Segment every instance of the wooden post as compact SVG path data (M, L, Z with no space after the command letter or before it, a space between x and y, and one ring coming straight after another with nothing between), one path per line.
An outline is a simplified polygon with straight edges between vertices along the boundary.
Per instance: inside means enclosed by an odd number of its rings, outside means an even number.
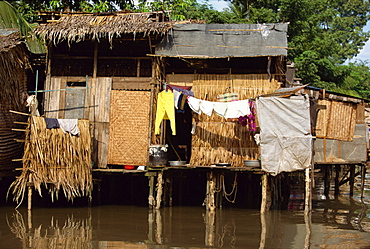
M309 167L305 169L305 215L312 211L312 204L311 195L312 197L311 190L311 180L310 167Z
M353 196L354 188L354 184L355 170L355 166L357 165L350 165L350 174L349 178L350 177L349 181L350 187L350 196Z
M304 248L310 249L311 224L311 219L312 203L311 178L312 176L310 172L311 167L309 167L305 169L305 207L304 214L306 231Z
M324 177L324 195L327 197L329 195L330 187L330 169L328 165L324 165L325 168L324 173L325 174Z
M154 181L155 173L153 174L154 173L150 174L149 175L149 190L148 203L150 208L154 208L155 207L154 190Z
M215 195L214 197L215 189L215 179L214 172L212 171L208 173L207 185L208 189L207 188L206 206L206 210L214 211L215 209Z
M362 164L361 167L361 199L365 198L364 197L364 189L365 185L366 171L366 164Z
M267 174L263 174L265 175L262 175L262 196L260 212L263 213L270 210L271 204L271 193L269 185L269 178Z
M159 171L161 172L158 172L157 181L157 188L156 205L156 209L160 209L161 203L162 194L163 190L163 171Z
M29 173L28 188L28 210L31 210L32 208L32 185L31 172Z
M335 165L335 186L334 195L339 195L339 179L340 169L340 165Z

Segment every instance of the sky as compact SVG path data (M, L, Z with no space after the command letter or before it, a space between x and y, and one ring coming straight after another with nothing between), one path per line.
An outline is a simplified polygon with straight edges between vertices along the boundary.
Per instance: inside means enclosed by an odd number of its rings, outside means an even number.
M370 64L370 41L369 40L360 52L354 59L350 60L350 62L354 62L357 59L364 61L368 60L369 62L368 64ZM208 3L214 7L214 9L221 11L223 8L227 8L228 7L228 3L226 1L222 0L209 0ZM370 31L370 22L368 22L367 26L364 27L364 31ZM201 2L203 1L198 1Z

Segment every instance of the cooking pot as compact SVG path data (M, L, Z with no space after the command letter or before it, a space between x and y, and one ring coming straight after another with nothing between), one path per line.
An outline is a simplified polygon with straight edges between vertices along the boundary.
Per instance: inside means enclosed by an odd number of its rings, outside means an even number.
M170 166L182 166L186 164L186 161L169 161Z

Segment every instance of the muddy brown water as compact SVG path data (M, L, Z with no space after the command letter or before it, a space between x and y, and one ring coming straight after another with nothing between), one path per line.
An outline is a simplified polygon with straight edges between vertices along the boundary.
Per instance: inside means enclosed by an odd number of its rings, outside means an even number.
M263 215L257 210L237 208L225 208L208 213L203 206L189 206L167 207L156 210L151 210L146 207L109 205L92 207L68 208L43 208L35 207L30 215L23 206L17 210L12 207L0 207L0 248L4 249L27 248L82 248L95 248L99 249L112 248L130 248L134 249L161 248L293 248L370 248L370 191L366 190L364 199L359 198L359 191L355 191L355 195L352 199L345 190L337 198L331 195L326 197L321 194L323 188L319 183L314 194L313 209L311 216L305 216L303 209L303 200L301 194L292 194L290 199L289 210L272 210Z

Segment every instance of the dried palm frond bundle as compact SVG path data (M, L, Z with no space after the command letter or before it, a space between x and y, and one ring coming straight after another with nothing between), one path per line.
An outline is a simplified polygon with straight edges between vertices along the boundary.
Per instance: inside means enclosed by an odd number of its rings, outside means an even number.
M193 120L196 124L195 134L192 137L192 154L190 162L193 165L206 166L219 163L230 163L234 167L242 167L244 160L257 160L259 156L259 150L254 140L255 132L249 130L236 121L228 120L213 113L212 116L193 114ZM193 84L192 90L194 91L195 97L210 101L217 101L217 95L223 94L228 92L235 93L239 96L239 100L255 98L261 95L271 93L277 90L280 86L280 82L274 78L270 79L269 75L259 74L253 74L249 75L198 75Z
M62 248L92 248L92 232L91 217L87 219L77 220L73 216L66 219L64 225L59 225L59 221L52 218L51 223L47 228L44 228L40 225L32 229L27 229L21 213L17 212L12 216L14 217L11 224L8 220L8 225L11 231L17 238L21 240L25 248L53 249Z
M26 139L24 151L22 173L11 185L9 189L14 196L14 200L20 205L23 200L27 184L30 182L41 196L41 190L42 186L49 190L53 200L58 197L59 192L62 190L65 196L68 200L72 200L76 197L85 196L91 196L92 188L92 177L91 170L92 166L91 153L91 140L88 120L78 120L78 125L80 132L80 136L73 136L68 133L64 133L61 129L47 129L44 118L42 117L33 116L29 118L29 125L26 134Z

